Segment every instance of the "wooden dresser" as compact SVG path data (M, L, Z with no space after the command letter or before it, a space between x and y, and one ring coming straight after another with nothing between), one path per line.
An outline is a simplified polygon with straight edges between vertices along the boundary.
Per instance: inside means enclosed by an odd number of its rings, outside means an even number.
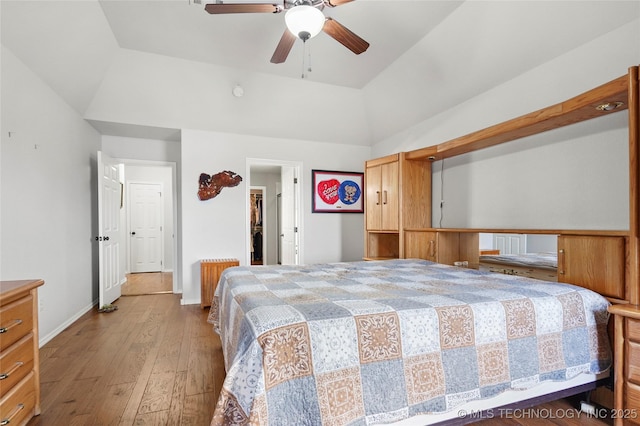
M38 315L37 288L43 284L44 280L22 280L18 281L0 281L0 425L24 425L34 416L40 414L39 346L38 333Z
M640 307L627 304L610 305L609 311L615 316L615 325L614 372L615 376L614 407L612 414L615 426L626 425L640 425Z

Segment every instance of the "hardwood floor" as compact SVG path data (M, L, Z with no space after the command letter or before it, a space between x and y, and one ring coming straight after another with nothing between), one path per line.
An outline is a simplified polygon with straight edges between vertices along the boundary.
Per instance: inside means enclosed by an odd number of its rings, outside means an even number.
M220 340L206 321L208 309L201 309L199 305L180 305L180 295L159 294L122 297L115 302L119 309L110 313L98 313L97 308L86 314L40 349L42 414L29 421L28 426L89 425L174 425L209 426L225 374ZM565 399L531 408L542 414L532 418L527 415L535 411L513 413L507 418L494 418L481 421L478 425L581 425L596 426L611 425L611 421L584 416L568 417L578 413Z
M157 295L122 297L115 302L119 309L110 313L97 313L96 309L86 314L40 349L42 413L30 421L29 425L209 425L224 376L224 370L220 341L206 320L208 312L197 305L180 305L180 295L161 294Z
M173 272L152 272L150 273L131 273L126 275L127 281L121 287L121 293L123 296L167 293L173 293Z

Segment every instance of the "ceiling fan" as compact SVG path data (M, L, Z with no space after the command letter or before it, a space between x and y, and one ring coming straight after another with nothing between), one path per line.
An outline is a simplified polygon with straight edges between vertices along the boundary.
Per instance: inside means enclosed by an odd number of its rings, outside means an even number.
M205 10L211 14L258 13L278 13L286 11L285 18L287 26L279 42L271 59L271 63L284 63L295 41L299 38L305 41L322 31L356 54L360 54L367 50L370 44L331 17L325 17L322 11L325 7L335 7L355 0L284 0L284 4L258 3L224 3L219 0L214 4L206 4ZM296 26L299 19L304 20L310 15L312 20L311 26Z

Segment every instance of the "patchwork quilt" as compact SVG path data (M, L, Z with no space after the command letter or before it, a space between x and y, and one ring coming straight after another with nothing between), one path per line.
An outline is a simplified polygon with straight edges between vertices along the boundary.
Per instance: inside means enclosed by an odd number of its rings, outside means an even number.
M227 373L211 424L310 425L361 425L397 421L417 414L446 412L467 401L491 397L510 389L526 389L546 380L565 381L583 372L600 373L611 367L611 355L606 330L608 301L595 292L575 286L450 266L419 260L395 260L292 266L233 267L223 271L208 318L221 338Z

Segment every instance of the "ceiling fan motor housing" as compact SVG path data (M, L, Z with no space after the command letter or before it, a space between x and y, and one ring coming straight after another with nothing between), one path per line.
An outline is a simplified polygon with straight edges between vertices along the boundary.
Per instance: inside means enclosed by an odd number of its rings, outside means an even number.
M298 33L298 37L305 42L310 38L311 38L311 34L309 32L305 31L302 31Z

